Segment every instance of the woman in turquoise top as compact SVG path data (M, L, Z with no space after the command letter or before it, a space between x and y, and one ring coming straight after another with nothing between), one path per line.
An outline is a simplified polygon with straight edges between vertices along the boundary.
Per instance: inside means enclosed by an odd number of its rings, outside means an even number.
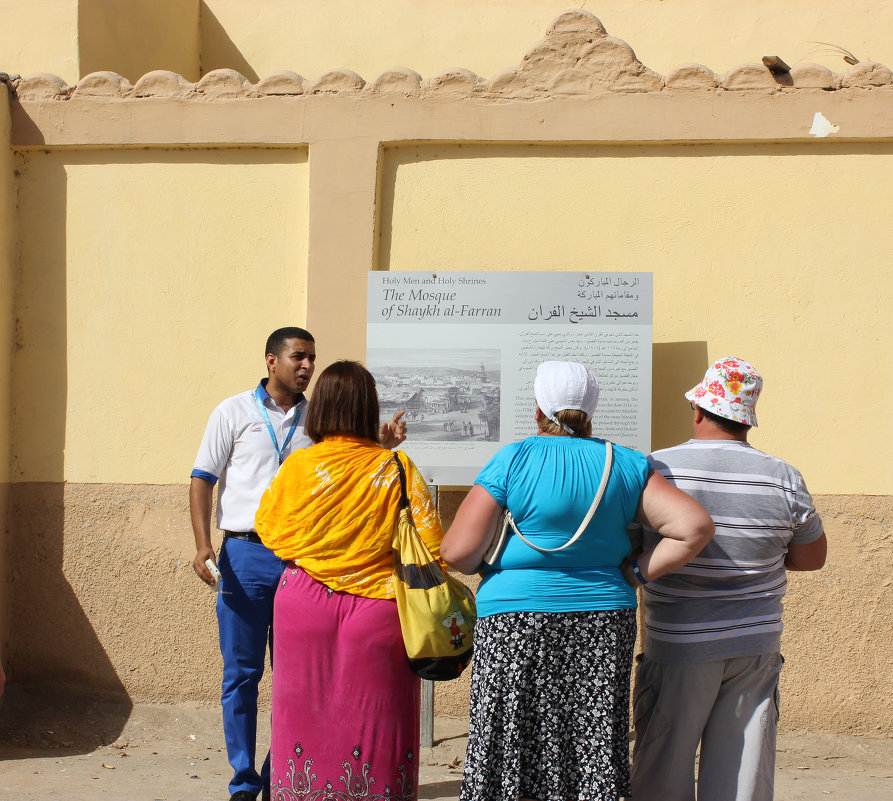
M460 801L600 801L613 801L629 793L628 742L629 679L636 631L634 586L685 565L713 536L713 523L701 506L653 472L642 454L614 445L602 500L578 540L563 548L581 526L599 489L607 459L606 441L591 436L591 418L598 400L598 381L582 364L548 361L538 367L535 383L537 435L502 448L480 473L441 544L441 555L450 565L467 574L482 568L483 580L478 591L468 747ZM519 531L531 544L511 533L493 565L480 565L504 506L510 511ZM664 537L655 548L632 559L626 528L638 516Z

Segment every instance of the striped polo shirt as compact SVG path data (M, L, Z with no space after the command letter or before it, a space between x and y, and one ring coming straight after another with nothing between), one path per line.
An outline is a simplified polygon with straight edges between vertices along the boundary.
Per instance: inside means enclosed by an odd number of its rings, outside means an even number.
M726 440L691 440L680 445L654 452L648 460L667 480L699 501L712 517L716 527L715 537L694 560L675 572L648 583L644 590L646 635L645 654L654 661L668 663L707 661L780 651L783 599L787 586L785 559L789 544L808 544L820 538L824 528L800 473L793 467L742 442ZM660 536L646 527L643 533L644 548L654 547Z

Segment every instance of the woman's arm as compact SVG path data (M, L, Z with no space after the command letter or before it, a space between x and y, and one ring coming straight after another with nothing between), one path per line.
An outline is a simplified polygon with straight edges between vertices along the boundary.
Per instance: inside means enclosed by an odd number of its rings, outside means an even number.
M652 471L646 483L640 504L639 519L662 537L654 547L643 552L637 558L639 570L645 581L654 580L683 566L696 556L713 537L715 529L712 519L699 503L682 491L672 485L656 471ZM634 574L630 561L621 566L626 579L633 586L639 586L640 582Z
M500 506L487 490L475 484L460 506L441 544L441 556L451 567L465 574L473 574L481 564L483 555L489 545L502 510Z

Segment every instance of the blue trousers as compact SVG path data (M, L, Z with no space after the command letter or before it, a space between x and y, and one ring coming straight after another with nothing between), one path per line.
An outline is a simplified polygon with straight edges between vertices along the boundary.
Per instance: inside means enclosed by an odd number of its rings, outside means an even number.
M259 775L255 767L258 686L263 674L268 643L272 662L272 617L274 596L286 563L262 545L233 538L224 538L218 563L222 578L217 603L220 647L223 660L222 703L224 732L228 757L235 774L229 785L230 793L245 790L256 795L269 788L269 755L268 751Z

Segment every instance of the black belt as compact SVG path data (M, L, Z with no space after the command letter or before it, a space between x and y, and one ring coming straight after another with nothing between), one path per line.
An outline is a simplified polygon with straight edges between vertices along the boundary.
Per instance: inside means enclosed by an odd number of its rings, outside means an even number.
M224 538L233 538L255 543L259 544L263 544L261 539L257 533L252 531L246 532L237 532L224 530Z

